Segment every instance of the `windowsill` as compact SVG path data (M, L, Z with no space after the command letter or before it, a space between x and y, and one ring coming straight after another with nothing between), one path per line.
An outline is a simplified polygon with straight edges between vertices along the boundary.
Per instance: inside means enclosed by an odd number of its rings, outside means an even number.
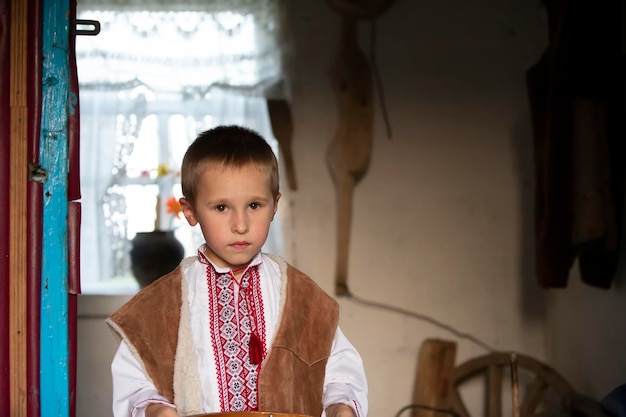
M128 275L123 277L117 277L109 280L86 284L82 284L81 295L133 295L139 291L139 285L133 276Z

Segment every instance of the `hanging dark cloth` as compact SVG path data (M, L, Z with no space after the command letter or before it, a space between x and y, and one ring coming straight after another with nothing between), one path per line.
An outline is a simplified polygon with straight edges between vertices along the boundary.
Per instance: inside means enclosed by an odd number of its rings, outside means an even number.
M623 1L543 0L548 15L549 35L548 47L536 65L527 71L527 82L534 139L535 187L535 250L538 284L545 288L566 288L571 268L577 258L583 283L602 288L610 288L619 260L620 235L623 213L625 152L624 141L626 116L624 102L625 93L623 47Z

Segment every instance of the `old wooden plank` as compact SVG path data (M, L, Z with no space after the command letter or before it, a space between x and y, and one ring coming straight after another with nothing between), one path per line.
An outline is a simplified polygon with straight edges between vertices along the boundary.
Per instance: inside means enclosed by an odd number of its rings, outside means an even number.
M27 0L12 0L11 5L10 54L10 180L9 239L10 244L9 259L9 336L10 416L27 417L27 261L27 225L26 221L27 201L27 123L28 119L27 94L27 22L28 4Z
M419 352L413 398L413 404L417 407L413 408L412 417L435 417L440 415L431 409L450 409L453 393L452 386L453 374L456 358L456 342L434 339L427 339L422 342Z

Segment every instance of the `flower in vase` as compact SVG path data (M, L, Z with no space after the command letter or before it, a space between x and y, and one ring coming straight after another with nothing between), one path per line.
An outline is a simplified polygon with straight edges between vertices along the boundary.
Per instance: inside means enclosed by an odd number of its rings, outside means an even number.
M166 212L180 219L181 217L182 209L178 199L176 197L172 196L166 201Z

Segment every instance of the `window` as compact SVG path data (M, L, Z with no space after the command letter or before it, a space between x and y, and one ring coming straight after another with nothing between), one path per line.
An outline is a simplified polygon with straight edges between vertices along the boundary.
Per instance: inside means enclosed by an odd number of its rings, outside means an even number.
M180 163L187 147L199 132L220 124L240 124L259 131L279 154L268 117L265 95L267 89L280 84L280 57L277 42L278 20L273 0L208 2L201 7L170 2L167 11L155 2L128 3L125 10L114 10L105 3L86 0L78 4L77 19L98 20L102 26L99 36L78 36L76 43L80 101L82 222L81 235L81 277L83 293L133 293L138 287L130 271L129 254L132 240L137 232L172 229L185 248L186 256L193 255L202 240L201 232L166 211L168 198L181 196L179 176ZM265 250L278 254L282 252L278 219L275 219Z

